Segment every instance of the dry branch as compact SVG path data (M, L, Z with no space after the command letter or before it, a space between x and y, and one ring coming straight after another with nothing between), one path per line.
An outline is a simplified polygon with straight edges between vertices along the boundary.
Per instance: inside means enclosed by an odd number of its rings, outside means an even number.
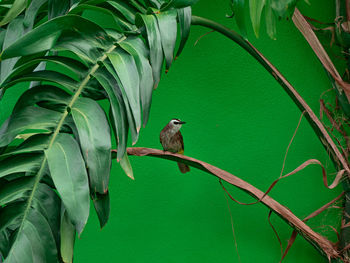
M179 154L176 154L160 150L149 148L142 148L136 147L134 148L128 148L126 152L130 155L141 156L149 156L161 158L184 163L191 166L213 175L246 192L254 198L258 200L262 199L261 202L284 220L298 232L302 236L314 246L323 254L329 259L334 259L339 258L339 254L336 249L330 241L321 235L315 232L301 220L297 217L286 207L282 205L268 195L264 196L264 192L258 189L252 185L228 172L209 164L196 159Z
M315 114L310 107L298 92L267 58L260 52L249 42L244 39L234 31L220 24L205 18L194 16L192 16L192 25L199 25L213 29L234 41L243 48L259 62L278 82L292 99L302 112L305 112L305 116L324 146L326 150L330 152L330 156L338 171L344 169L348 177L350 174L350 168L347 161L339 150L322 123Z
M344 81L341 77L328 55L308 22L307 22L298 9L296 9L293 16L293 21L296 26L303 35L319 59L323 66L329 74L334 80L339 93L344 92L347 98L348 102L350 102L350 83ZM340 245L343 249L339 252L343 255L345 262L350 262L350 227L341 227L341 234ZM349 187L350 183L349 179L343 181L343 187L345 191L343 221L347 223L350 222L350 217L348 216L350 209ZM336 5L337 17L341 16L340 15L340 1L336 1ZM348 21L336 26L343 27L348 33ZM347 18L349 21L349 1L346 1L346 8ZM349 177L349 172L347 168L343 164L343 160L341 157L340 160L343 167L346 171ZM342 167L338 167L338 169Z
M339 85L341 87L342 87L349 101L350 101L350 84L344 81L343 80L340 75L333 63L314 32L309 24L304 17L297 8L296 8L294 13L292 19L295 25L302 34L309 44L321 62L323 66Z

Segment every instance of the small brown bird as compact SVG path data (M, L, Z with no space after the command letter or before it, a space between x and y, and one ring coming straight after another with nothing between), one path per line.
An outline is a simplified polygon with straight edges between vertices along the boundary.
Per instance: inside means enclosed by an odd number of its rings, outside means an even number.
M184 153L184 144L182 134L181 135L180 129L185 122L182 121L178 119L172 119L162 130L160 133L160 141L164 150L167 151L175 153L182 154ZM179 168L182 173L185 173L190 171L190 167L187 165L182 163L178 163Z

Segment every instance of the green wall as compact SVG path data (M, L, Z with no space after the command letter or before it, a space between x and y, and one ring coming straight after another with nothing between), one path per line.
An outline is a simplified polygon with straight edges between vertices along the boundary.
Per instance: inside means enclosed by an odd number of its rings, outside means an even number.
M210 30L193 26L189 41L183 53L173 65L168 74L164 75L158 88L154 93L150 121L146 128L141 130L140 140L135 146L160 148L159 133L171 118L179 118L188 122L182 129L185 145L185 154L212 164L226 170L247 181L263 191L279 176L286 148L292 136L301 113L279 85L260 65L238 46L214 32L204 37L194 46L196 39ZM168 262L239 262L232 233L230 215L224 193L216 178L195 169L184 175L179 172L175 162L146 157L131 157L135 178L132 182L114 161L110 184L111 206L110 220L106 227L100 231L97 218L93 210L87 226L76 244L75 262L126 262L130 263L147 262L159 263ZM327 76L306 42L297 31L291 22L283 21L278 24L278 39L274 41L268 38L264 29L259 39L255 38L250 29L249 40L280 69L316 112L318 112L320 94L330 88ZM279 262L280 256L279 244L267 220L269 210L260 204L252 206L241 206L229 201L241 262ZM329 192L322 184L320 167L313 166L279 183L271 193L272 197L288 207L301 219L341 193L341 186ZM322 146L304 118L287 157L285 172L289 172L306 160L312 158L320 159L330 173L335 172ZM213 19L235 29L234 21L224 17L229 11L228 0L201 0L193 9L194 14ZM284 262L326 262L309 243L299 237ZM326 21L331 21L334 11L328 0L313 0L311 6L302 5L301 9L307 15ZM335 240L335 235L326 225L330 223L338 227L339 211L331 209L317 219L310 220L310 225L322 234ZM274 214L271 219L285 246L292 229ZM9 114L15 91L9 91L6 97L10 101L1 104L1 122ZM233 187L227 186L233 196L244 203L254 200Z

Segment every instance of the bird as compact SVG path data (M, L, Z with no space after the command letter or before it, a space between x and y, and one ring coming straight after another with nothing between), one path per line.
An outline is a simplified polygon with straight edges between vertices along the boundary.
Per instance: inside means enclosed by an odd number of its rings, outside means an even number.
M168 151L173 153L184 154L184 144L182 135L180 131L180 129L185 122L175 118L171 119L169 123L161 130L160 135L160 142L162 145L164 151ZM178 166L181 172L185 173L190 171L190 167L188 165L178 162Z

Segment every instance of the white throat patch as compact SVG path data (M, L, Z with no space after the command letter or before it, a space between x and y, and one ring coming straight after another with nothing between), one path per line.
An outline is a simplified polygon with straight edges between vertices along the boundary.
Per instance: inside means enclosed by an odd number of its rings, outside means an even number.
M182 124L176 124L175 125L174 120L171 120L169 123L170 129L171 127L170 131L173 135L174 134L179 131L182 126Z

